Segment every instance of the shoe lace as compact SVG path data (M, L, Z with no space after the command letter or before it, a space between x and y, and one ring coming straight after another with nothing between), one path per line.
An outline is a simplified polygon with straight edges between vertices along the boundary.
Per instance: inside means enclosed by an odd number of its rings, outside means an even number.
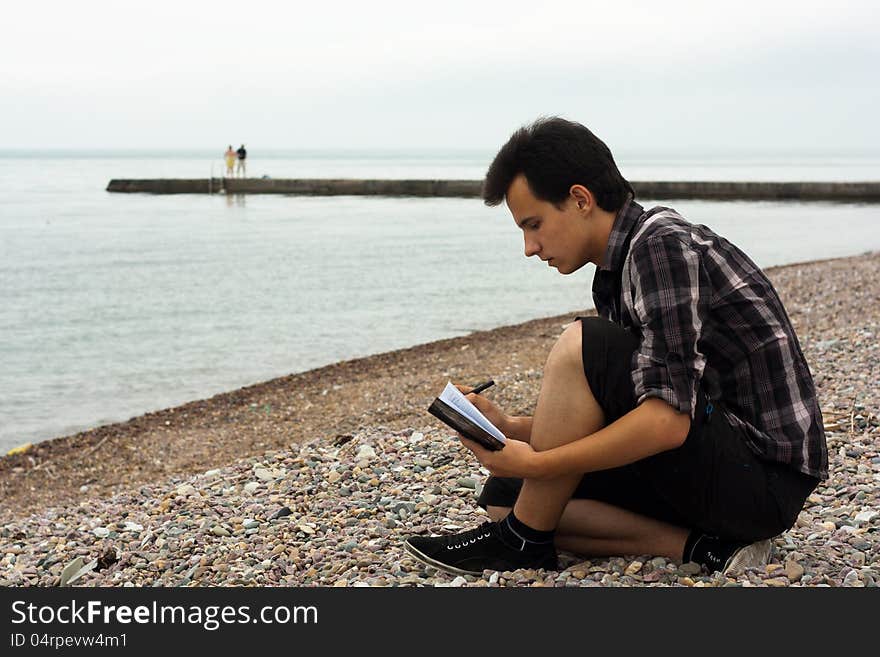
M487 522L475 528L461 533L448 536L447 541L445 546L447 550L453 550L460 549L473 544L490 537L495 533L495 523Z

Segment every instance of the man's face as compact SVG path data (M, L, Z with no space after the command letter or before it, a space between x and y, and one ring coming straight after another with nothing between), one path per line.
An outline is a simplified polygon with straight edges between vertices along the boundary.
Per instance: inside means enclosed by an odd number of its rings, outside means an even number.
M578 205L578 200L574 195L565 200L561 209L549 202L537 199L531 191L524 175L520 175L515 178L507 192L506 199L507 205L518 227L523 231L526 257L536 255L563 274L573 273L589 262L598 262L590 257L597 251L595 229L587 214Z

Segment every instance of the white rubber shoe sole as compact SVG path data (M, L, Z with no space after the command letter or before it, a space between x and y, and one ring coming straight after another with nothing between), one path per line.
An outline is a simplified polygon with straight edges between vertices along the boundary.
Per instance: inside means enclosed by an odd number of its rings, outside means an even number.
M730 558L726 564L722 572L726 576L735 576L739 574L747 568L764 566L768 563L772 550L772 544L769 539L756 542L738 549Z
M425 564L450 573L461 575L466 575L481 576L484 571L469 571L455 567L434 559L425 554L413 546L408 541L403 543L405 551L418 560Z

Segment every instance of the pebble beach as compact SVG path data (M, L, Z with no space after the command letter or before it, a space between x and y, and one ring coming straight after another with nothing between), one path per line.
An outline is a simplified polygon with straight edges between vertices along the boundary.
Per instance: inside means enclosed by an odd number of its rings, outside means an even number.
M487 519L475 499L488 474L425 409L447 380L469 384L493 376L497 385L487 394L513 414L530 413L540 387L542 364L553 341L579 312L543 319L329 366L31 446L0 458L0 586L117 586L121 587L240 586L614 587L618 586L873 587L880 582L880 269L880 253L767 269L793 322L817 386L828 442L830 477L813 492L793 529L776 538L769 565L727 576L649 554L601 559L560 552L560 570L484 573L484 577L453 576L415 561L401 547L406 535L466 530Z

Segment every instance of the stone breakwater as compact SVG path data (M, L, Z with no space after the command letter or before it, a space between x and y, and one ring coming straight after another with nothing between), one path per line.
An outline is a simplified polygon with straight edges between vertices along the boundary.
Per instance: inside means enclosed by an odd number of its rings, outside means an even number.
M809 498L793 529L774 539L774 552L769 565L726 577L653 555L606 558L562 554L559 572L520 571L473 577L452 576L414 561L402 550L401 541L407 534L458 531L486 519L474 500L487 474L447 432L426 416L423 422L393 429L378 422L347 434L317 438L271 450L189 476L173 476L130 488L105 498L58 502L29 515L8 516L0 524L0 586L214 586L876 586L880 580L880 321L880 255L870 254L860 257L785 267L771 273L789 312L814 375L825 420L831 475ZM540 369L509 369L496 379L504 407L526 410L540 382Z
M207 178L203 179L111 179L105 191L119 193L184 194L201 193L254 194L276 194L330 196L342 195L375 196L456 197L472 198L480 196L482 184L481 180L397 179L303 179L247 178ZM718 181L632 181L639 198L668 199L687 199L837 201L880 201L880 182L766 182Z

